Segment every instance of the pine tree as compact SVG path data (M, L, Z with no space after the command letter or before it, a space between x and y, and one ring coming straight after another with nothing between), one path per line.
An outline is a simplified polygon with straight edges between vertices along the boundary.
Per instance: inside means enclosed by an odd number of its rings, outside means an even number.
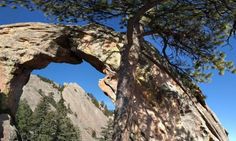
M91 100L96 107L99 108L100 108L99 102L98 101L94 96L92 93L87 93L88 95L91 99Z
M31 121L32 115L33 113L26 100L25 99L21 101L20 101L16 115L16 117L17 127L22 139L25 140L29 139L31 135L31 127L30 129L31 125Z
M49 113L48 115L49 109L50 111L50 106L48 102L46 97L43 97L39 104L37 106L33 114L32 119L32 126L31 126L33 133L31 138L33 139L31 140L42 140L49 141L52 137L49 136L51 135L46 133L48 132L47 129L52 127L51 126L51 125L47 123L50 123L51 117Z
M102 128L101 136L102 136L100 139L100 141L112 141L113 127L113 120L111 119L110 118L107 124L107 126Z
M78 128L73 125L68 117L60 117L62 116L57 114L56 116L57 116L56 122L57 120L56 127L56 131L54 135L54 139L52 140L59 141L80 141L80 133L79 128Z
M224 74L224 71L229 71L236 74L236 69L231 61L226 61L224 52L219 48L229 44L229 38L235 35L236 25L236 2L233 0L211 0L213 1L205 0L192 1L186 0L169 0L165 1L161 0L150 0L146 1L140 0L97 0L93 1L83 0L79 0L61 1L57 0L53 1L28 0L22 1L17 1L1 0L0 6L10 6L15 9L18 5L28 8L29 10L40 9L47 15L57 19L60 22L69 22L76 23L79 21L105 23L104 20L112 19L116 19L121 27L125 27L127 38L127 45L131 46L133 42L132 34L138 31L140 41L145 40L150 43L155 40L160 43L161 47L156 46L163 58L167 63L180 72L197 81L204 81L210 77L212 73L206 73L206 70L211 69L215 69L219 71L219 74ZM127 51L129 51L131 47L127 47ZM151 37L148 41L146 37Z
M105 105L104 108L104 112L103 113L108 117L113 115L114 111L113 110L109 110L107 107L107 105Z
M22 1L12 0L1 0L0 5L5 6L9 5L14 8L19 5L27 8L31 10L36 9L42 10L47 16L55 17L58 21L78 23L79 20L88 23L95 22L110 27L104 20L114 19L119 23L120 27L124 27L124 34L120 42L124 44L121 51L121 58L120 67L118 72L119 82L116 95L118 100L115 118L115 131L114 140L129 140L134 129L129 126L123 126L123 124L127 125L131 125L135 124L130 115L136 114L137 118L142 118L148 114L136 112L136 109L147 110L147 106L151 106L155 100L149 101L140 96L145 94L148 86L138 92L133 90L139 87L139 84L134 83L136 79L136 70L139 69L141 59L146 59L150 61L155 65L166 73L182 87L175 78L176 73L182 80L192 84L193 81L198 82L203 82L210 78L211 74L208 70L217 70L221 75L226 71L235 73L236 69L232 62L224 60L226 56L221 47L230 45L229 39L235 37L236 29L236 0L71 0L67 1L55 0L51 1L33 0L26 0ZM136 108L133 101L134 97L139 101L145 101ZM155 118L162 120L157 115ZM209 135L213 133L209 130ZM193 88L184 83L191 89ZM136 130L139 130L143 127L140 127ZM139 133L143 133L141 130Z
M16 117L17 127L23 140L42 141L80 141L80 133L79 128L75 127L71 122L71 121L67 116L67 114L69 110L64 104L64 100L62 98L58 103L54 102L56 101L50 97L44 96L39 103L33 113L26 101L26 100L21 101L18 109ZM54 105L56 109L54 110L50 109L52 105L50 104L54 104L56 103L56 105Z
M64 100L62 97L61 100L57 103L56 110L56 117L55 115L54 119L56 122L56 131L54 136L54 140L59 141L79 141L80 139L80 133L79 128L75 127L71 122L71 121L67 116L67 115L70 111L71 110L64 105Z

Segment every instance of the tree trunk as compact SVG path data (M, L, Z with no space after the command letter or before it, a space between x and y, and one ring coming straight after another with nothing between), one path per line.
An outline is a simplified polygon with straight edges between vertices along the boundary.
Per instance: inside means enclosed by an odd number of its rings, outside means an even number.
M164 67L164 64L158 56L158 52L151 46L142 41L141 45L136 38L133 38L134 43L131 48L129 54L125 48L121 55L122 56L120 70L118 74L119 81L118 82L115 120L113 140L116 141L161 141L168 140L173 141L186 141L227 141L228 139L226 131L220 124L212 112L207 106L202 98L202 95L200 91L191 92L187 85L183 86L182 82L177 75L173 76L168 69Z
M82 59L87 61L95 67L98 71L102 72L107 69L112 68L113 71L118 73L118 77L114 77L110 77L110 73L106 73L112 81L112 85L108 84L105 92L112 97L117 94L113 141L142 141L175 140L218 141L228 141L227 134L218 121L211 110L207 106L201 96L201 92L197 89L192 89L187 85L192 84L189 80L187 83L175 73L170 71L171 68L166 67L155 49L143 41L141 42L134 35L132 46L125 45L123 48L120 48L124 42L123 35L101 26L92 24L82 28L67 27L38 23L21 24L0 26L0 98L1 106L0 112L5 113L9 113L8 108L13 115L15 113L23 85L26 83L31 70L43 68L47 66L50 62L78 64L82 62ZM116 91L116 78L118 79L118 88ZM120 55L120 49L123 50ZM122 56L120 65L120 56ZM101 85L105 81L102 80ZM4 123L0 123L2 127Z

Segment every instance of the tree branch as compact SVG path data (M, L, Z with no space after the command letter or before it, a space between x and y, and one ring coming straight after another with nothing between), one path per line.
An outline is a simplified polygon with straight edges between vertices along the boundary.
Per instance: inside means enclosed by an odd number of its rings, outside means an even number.
M138 12L128 21L127 32L127 41L129 46L131 46L133 43L133 38L132 40L134 30L134 26L135 28L139 22L140 18L150 9L159 3L165 0L155 0L151 2L147 2L144 6L140 8Z

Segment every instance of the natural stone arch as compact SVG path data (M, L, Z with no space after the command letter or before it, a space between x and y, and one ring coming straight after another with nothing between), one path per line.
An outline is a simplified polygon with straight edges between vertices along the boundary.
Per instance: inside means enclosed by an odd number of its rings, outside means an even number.
M34 69L39 69L45 67L51 62L63 62L75 64L81 63L83 59L87 61L99 71L105 73L106 77L98 83L104 92L114 100L116 96L114 95L123 92L130 94L125 96L119 95L116 102L117 108L115 119L116 130L118 135L117 139L127 140L127 138L135 140L227 140L227 134L220 124L218 120L204 102L201 93L198 89L191 91L188 85L179 79L178 75L173 72L169 71L169 67L165 65L155 49L151 45L143 43L143 49L139 59L133 71L129 72L132 78L124 87L119 82L117 90L117 80L122 80L126 81L119 73L126 70L125 66L120 65L121 56L120 51L125 43L125 39L122 34L117 33L112 30L99 25L93 24L83 27L54 25L38 23L24 23L11 25L0 26L0 83L1 95L6 97L1 105L6 109L10 109L14 115L22 88L27 81L30 73Z
M114 40L120 36L118 36L109 31L110 35L102 33L108 30L94 25L89 25L83 28L75 27L57 26L48 24L36 23L24 23L22 24L15 24L0 27L0 37L1 41L0 48L1 52L0 57L0 89L3 94L5 94L5 98L3 106L4 109L9 109L14 114L22 91L22 87L27 83L30 73L35 69L40 69L45 67L52 62L62 63L63 62L73 64L79 64L84 60L88 61L92 65L99 71L106 74L109 78L106 77L99 82L99 84L106 94L111 97L114 102L115 97L114 93L116 88L115 71L119 66L120 58L118 41ZM115 42L109 39L112 37ZM108 86L110 81L112 86Z

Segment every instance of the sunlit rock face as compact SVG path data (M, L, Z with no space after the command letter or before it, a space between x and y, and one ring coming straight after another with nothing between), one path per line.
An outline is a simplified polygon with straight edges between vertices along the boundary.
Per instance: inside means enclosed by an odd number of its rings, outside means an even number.
M2 93L4 93L8 100L3 107L10 108L14 112L21 93L23 85L28 81L29 75L33 69L40 69L46 67L51 62L56 62L60 63L64 62L72 64L77 64L81 63L83 59L87 61L95 67L98 71L105 72L105 70L117 70L119 66L120 61L119 46L118 41L120 37L116 34L113 35L109 30L110 35L102 33L99 30L106 32L104 28L99 28L95 24L94 26L90 25L82 28L78 27L65 27L40 23L24 23L20 24L16 24L3 26L0 26L0 77L0 89ZM112 98L114 98L114 93L112 93ZM109 85L107 89L111 89ZM107 93L108 97L111 94ZM112 35L112 40L110 40L111 36Z
M15 127L12 123L13 122L11 118L8 114L0 114L0 125L1 123L0 130L0 140L3 141L10 141L17 140L17 131Z
M105 78L100 80L99 85L104 92L115 102L117 91L130 91L129 99L125 101L116 101L117 105L130 106L124 111L120 111L116 114L129 120L119 121L120 127L125 129L130 139L137 140L186 140L207 141L211 140L218 141L223 141L228 140L227 134L217 119L201 97L201 92L194 93L177 75L168 71L168 67L166 68L156 50L149 45L144 46L137 64L129 74L134 78L121 90L116 88L120 86L117 81L123 79L120 74L123 68L126 72L126 67L121 67L121 57L120 52L125 42L123 35L99 25L93 24L83 27L54 25L38 23L22 23L10 25L0 26L0 73L1 109L10 109L14 115L20 96L22 92L22 88L28 80L32 70L46 67L51 62L64 62L74 64L78 64L85 60L95 67L99 71L107 75ZM129 105L125 105L127 101L131 101Z
M34 111L37 106L40 102L44 96L51 96L55 102L59 102L63 98L65 106L70 110L67 114L71 121L74 126L79 128L82 141L97 141L97 138L101 137L101 131L103 126L104 128L107 124L108 118L102 111L94 105L91 99L87 94L78 84L74 83L64 84L63 87L51 81L46 81L40 77L35 75L31 75L29 80L23 88L23 92L20 100L26 100L32 111ZM55 106L51 105L51 110L55 110ZM93 134L96 134L97 137L93 137Z

